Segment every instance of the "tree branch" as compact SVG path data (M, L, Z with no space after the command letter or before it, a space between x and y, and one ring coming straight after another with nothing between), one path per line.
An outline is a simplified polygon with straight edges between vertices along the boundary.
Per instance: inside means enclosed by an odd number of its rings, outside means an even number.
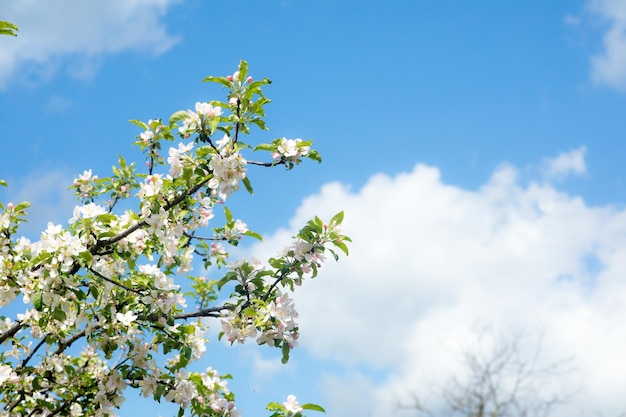
M221 316L220 312L224 310L233 310L235 306L226 305L218 307L214 307L203 309L199 311L194 312L182 313L174 316L173 319L186 319L198 317L211 317L216 318Z
M4 343L7 339L14 336L18 331L22 329L23 325L19 322L17 322L13 325L6 331L0 335L0 344Z
M123 289L128 291L133 292L139 295L143 295L143 293L139 290L134 289L127 286L123 284L105 276L92 268L89 268L89 271L100 278L110 283Z

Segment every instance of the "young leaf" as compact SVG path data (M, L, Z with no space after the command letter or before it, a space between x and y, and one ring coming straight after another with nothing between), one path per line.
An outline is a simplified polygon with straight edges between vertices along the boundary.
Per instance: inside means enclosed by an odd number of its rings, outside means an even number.
M44 292L40 291L36 293L35 294L33 298L33 304L34 308L38 311L42 311L43 309L43 293Z
M268 151L272 151L276 150L276 146L274 145L267 144L263 143L256 146L253 150L253 151L262 150Z
M249 230L245 232L244 235L255 238L256 239L260 241L264 240L263 239L261 235L255 232Z
M231 86L230 82L224 77L208 76L201 81L204 82L215 82L221 84L229 89Z
M344 216L344 212L342 211L340 211L331 218L330 223L332 225L337 225L342 223Z
M282 348L282 356L281 363L285 364L289 361L290 347L288 343L284 342L283 341Z
M248 177L244 177L242 181L246 189L249 193L251 195L253 195L254 191L251 185L250 181Z
M317 404L308 403L306 404L301 405L302 408L306 410L310 410L317 411L325 413L325 409Z
M238 81L242 82L246 79L248 72L248 64L245 60L241 60L238 68L239 72L239 79Z
M139 127L140 127L145 130L147 130L150 128L145 123L139 120L133 119L131 120L129 120L129 122Z
M8 35L13 36L17 36L18 26L7 21L0 21L0 34Z
M227 223L228 227L233 227L235 223L234 222L233 218L232 213L226 206L224 206L224 210Z

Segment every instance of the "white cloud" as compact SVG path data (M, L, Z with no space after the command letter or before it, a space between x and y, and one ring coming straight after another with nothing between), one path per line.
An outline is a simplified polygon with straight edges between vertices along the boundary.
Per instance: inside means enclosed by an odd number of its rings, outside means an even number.
M20 76L37 80L49 78L63 66L73 76L82 78L90 76L98 66L102 55L117 53L126 50L144 51L153 54L159 54L171 48L177 39L168 34L162 19L170 6L181 0L113 0L102 2L92 2L77 0L24 0L18 1L0 0L0 7L3 19L11 21L19 26L18 37L0 43L0 88L6 87L12 76L19 72Z
M593 14L597 16L603 21L607 22L609 26L603 38L603 52L591 58L592 70L592 79L597 83L606 85L621 90L626 90L626 2L619 0L591 0L588 4L587 8Z
M548 179L561 178L571 175L576 175L580 176L586 174L587 170L585 159L586 147L583 147L559 154L557 157L544 160L544 173Z
M578 368L585 376L585 392L572 400L573 408L557 409L553 416L595 415L599 411L612 416L623 412L623 376L626 371L626 359L621 351L626 344L626 303L626 210L608 206L592 207L580 198L560 191L549 183L521 185L516 170L510 166L499 167L488 181L475 191L442 183L438 169L419 164L410 172L392 176L381 174L371 177L362 189L354 191L338 183L329 184L303 202L290 224L295 228L317 213L326 219L342 208L345 212L345 231L353 240L350 257L323 266L320 278L307 283L295 298L301 317L301 346L320 356L371 370L363 372L386 373L387 379L359 384L370 391L360 393L374 417L390 416L400 400L411 392L422 393L460 370L459 352L476 322L488 324L499 330L524 329L531 335L545 334L548 361L574 356ZM327 397L328 417L358 415L346 413L340 399L355 397L349 382L355 378L338 376L328 379L334 395ZM584 147L548 161L556 173L584 172ZM253 250L259 258L269 254L265 248L281 247L295 231L281 230ZM564 393L576 389L579 379L560 380Z

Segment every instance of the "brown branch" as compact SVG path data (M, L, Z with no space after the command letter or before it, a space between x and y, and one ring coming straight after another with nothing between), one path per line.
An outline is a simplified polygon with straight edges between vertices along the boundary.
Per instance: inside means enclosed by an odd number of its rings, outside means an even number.
M32 351L22 362L20 366L20 368L24 368L27 364L32 358L39 349L45 342L45 341L49 334L46 334Z
M14 336L17 332L23 328L23 325L19 322L17 322L13 325L6 331L0 335L0 344L4 343L7 339Z
M101 240L98 241L89 249L92 254L98 254L100 249L106 248L116 243L125 238L135 231L148 225L147 221L144 219L117 235L109 239ZM163 206L164 210L169 210L182 202L186 198L199 190L209 182L209 178L205 178L204 180L183 192L180 195L170 202Z
M225 237L203 237L197 236L193 234L189 234L188 232L183 232L184 236L190 239L195 239L205 241L224 241L229 240Z
M281 165L286 165L285 161L281 159L281 160L270 162L262 162L246 160L246 164L253 165L265 167L271 167Z
M211 317L216 318L221 316L220 312L223 310L233 310L235 306L226 305L218 307L214 307L203 309L199 311L193 312L183 313L173 316L174 319L186 319L198 317Z
M54 353L56 355L60 354L75 342L86 335L87 333L87 329L83 329L82 331L78 333L64 341L60 342L57 349ZM98 330L101 326L97 325L93 327L93 330Z
M89 268L89 271L93 273L93 274L110 283L128 291L133 292L139 295L143 295L143 293L139 290L134 289L127 286L123 284L105 276L92 268Z

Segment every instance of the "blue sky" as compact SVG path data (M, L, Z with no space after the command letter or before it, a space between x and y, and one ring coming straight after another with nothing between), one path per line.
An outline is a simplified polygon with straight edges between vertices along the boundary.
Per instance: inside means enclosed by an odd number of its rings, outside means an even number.
M131 144L138 132L128 119L166 118L176 110L192 108L196 101L220 98L221 88L200 83L205 76L231 74L241 58L249 62L252 76L274 80L264 91L273 102L267 109L269 133L258 133L259 141L285 136L312 139L325 160L322 165L310 163L293 171L250 172L257 195L234 198L234 212L266 237L265 244L248 247L249 255L271 255L309 216L345 210L347 232L355 239L351 256L306 285L296 299L301 312L302 344L291 364L281 367L277 353L246 347L222 351L215 342L205 361L235 375L242 409L254 416L265 401L282 399L292 391L304 400L325 404L329 416L388 416L412 393L427 395L461 369L456 354L472 336L475 323L492 327L497 334L523 327L532 341L541 332L553 358L574 357L585 387L562 415L620 414L626 362L619 349L626 341L623 323L626 313L626 176L624 172L626 87L626 3L616 0L554 2L309 0L264 2L247 1L151 0L92 3L67 0L0 1L0 18L20 25L19 37L0 39L0 119L3 124L0 175L12 186L0 196L4 200L32 200L31 221L23 233L34 235L50 220L66 222L74 203L65 188L85 168L105 176L120 154L141 164L144 160ZM120 416L132 415L145 404L130 400ZM556 384L566 391L579 381L571 378Z

